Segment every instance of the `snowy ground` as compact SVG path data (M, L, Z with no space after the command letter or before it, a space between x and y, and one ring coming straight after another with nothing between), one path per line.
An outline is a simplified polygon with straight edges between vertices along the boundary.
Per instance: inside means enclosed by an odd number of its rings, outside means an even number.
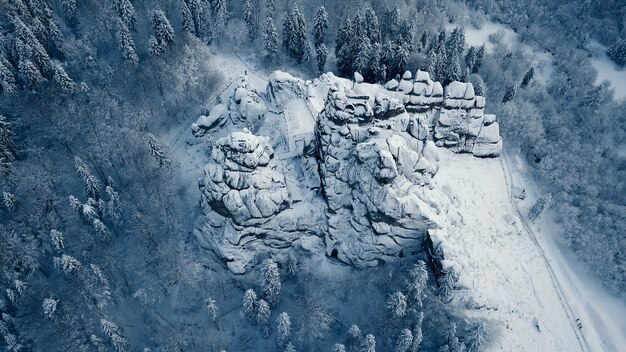
M611 60L610 60L606 54L606 47L595 41L590 42L589 49L593 54L595 56L590 59L593 66L598 72L598 75L596 80L596 84L599 84L606 80L610 82L611 86L614 90L614 99L619 100L626 98L626 70L620 70L618 66Z
M576 319L580 319L582 326L581 332L592 351L623 351L626 344L626 305L623 301L612 295L594 278L590 277L585 268L578 262L571 252L566 249L558 241L562 229L555 223L551 214L547 211L536 224L530 224L531 230L537 234L537 239L549 261L561 285L565 296L571 306ZM520 201L519 207L525 214L540 194L536 186L523 176L527 173L525 164L518 158L509 159L512 170L513 185L526 189L527 197L524 201Z
M460 263L467 274L462 280L468 287L467 292L459 294L457 298L464 303L468 315L486 318L500 327L496 333L500 336L490 350L517 351L576 351L581 350L573 327L562 304L538 249L523 230L508 197L504 171L499 159L479 159L469 155L456 155L447 150L441 150L442 158L440 170L435 179L440 187L444 187L451 197L461 215L459 220L448 231L448 240L456 245L456 251L451 252L452 258Z

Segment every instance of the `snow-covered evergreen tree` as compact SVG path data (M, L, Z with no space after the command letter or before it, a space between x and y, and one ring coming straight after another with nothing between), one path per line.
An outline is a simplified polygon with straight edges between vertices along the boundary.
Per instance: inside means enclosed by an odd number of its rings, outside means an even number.
M57 306L59 302L59 299L51 298L47 298L43 300L42 307L44 315L48 317L49 318L53 318L54 315L57 309Z
M479 69L482 65L482 63L485 51L485 47L483 44L476 52L476 57L474 65L471 72L473 73L477 73Z
M529 211L528 217L531 221L535 221L552 203L552 193L548 193L538 198Z
M2 58L0 61L0 92L7 94L13 93L17 89L17 85L14 72L12 71L12 67L10 63L6 59Z
M612 59L615 63L621 67L626 66L626 39L620 38L613 43L607 50L608 57Z
M345 345L344 345L340 343L336 343L333 347L332 352L345 352L347 351Z
M465 346L460 341L458 337L456 324L453 322L451 322L448 328L443 335L444 346L446 346L450 352L461 352L465 350Z
M76 19L76 9L77 7L76 0L62 0L61 3L65 14L68 19L68 20L73 21Z
M328 16L324 4L317 9L314 20L313 25L313 34L314 44L315 48L320 47L319 46L324 44L326 40L326 33L329 25Z
M2 115L0 115L0 173L7 173L9 170L13 161L15 160L15 156L16 152L13 140L14 133L12 131L11 123ZM5 195L4 199L5 205L10 204L10 200Z
M81 268L82 264L75 258L64 253L61 257L54 257L53 260L55 267L62 270L66 275L70 274Z
M411 352L418 352L420 349L423 339L422 324L423 326L424 313L420 312L417 317L414 328L413 333L413 340L411 350Z
M351 75L354 71L353 65L354 49L355 44L354 41L354 29L352 21L348 18L346 19L339 29L336 39L335 54L337 62L337 66L339 73L345 76Z
M69 93L73 93L76 89L76 85L74 81L70 78L62 67L57 64L53 64L53 79L61 88L64 92Z
M515 97L517 90L517 88L515 84L510 84L512 85L509 85L506 91L504 97L503 95L502 103L506 103L510 101Z
M407 303L406 296L402 292L398 291L392 294L391 293L388 303L388 307L390 311L392 316L397 318L404 317L406 314L407 307Z
M275 306L278 302L281 289L281 283L277 263L273 259L269 258L263 261L261 269L261 285L265 294L265 297L270 306Z
M16 204L17 203L15 195L14 196L11 192L3 191L3 203L8 210L11 211L15 210ZM2 167L2 163L0 163L0 168Z
M392 40L396 39L399 33L400 29L400 17L401 13L397 4L391 9L387 8L383 16L383 37Z
M227 0L213 0L213 10L215 25L215 33L214 33L217 39L223 36L225 30L227 25L230 18L230 13L229 15Z
M174 40L174 30L166 16L164 12L160 8L153 11L151 19L155 35L150 38L150 49L152 54L156 55L160 55L166 51L172 44Z
M361 350L363 352L375 352L376 350L376 344L375 337L371 334L367 334L365 337Z
M278 56L278 35L275 28L272 17L267 17L266 22L265 29L263 35L263 46L262 55L263 59L268 66L277 62Z
M414 303L420 308L421 308L423 304L423 300L426 296L428 275L427 267L425 261L419 260L408 272L409 276L405 283L405 286L408 292L409 298Z
M46 80L39 69L31 60L25 58L20 60L18 64L18 68L21 80L25 83L26 86L32 89L38 86Z
M257 302L257 295L253 289L248 289L244 294L242 308L243 306L243 314L246 318L251 320L255 319L256 306Z
M138 63L139 59L136 53L135 44L133 40L130 32L127 26L122 21L118 21L117 36L118 45L120 52L121 57L124 62L132 65L136 65Z
M452 267L444 268L438 278L438 293L441 298L446 299L454 292L456 284L458 280L458 275Z
M113 0L114 7L117 14L126 27L132 30L136 29L136 13L135 9L130 0Z
M486 330L486 326L484 322L477 322L470 325L463 336L463 340L465 344L467 352L479 352L484 345L486 340L487 331Z
M361 340L362 334L360 329L356 324L352 324L349 328L348 331L348 335L349 339L351 342L356 343Z
M188 5L185 0L180 0L180 4L181 18L183 32L191 34L196 34L195 25L193 17Z
M51 229L50 235L52 243L56 249L60 251L60 250L64 249L64 239L63 234L62 232L55 229Z
M99 198L101 194L100 182L98 180L92 173L88 166L86 165L80 157L76 156L74 160L77 173L81 178L83 182L85 189L86 194L91 197L95 198Z
M403 329L400 335L396 344L395 351L398 352L409 352L413 344L413 333L408 329Z
M169 160L163 146L159 142L154 135L148 133L148 140L150 153L155 159L159 164L161 166L166 166L170 164Z
M288 341L291 331L291 321L289 316L285 311L279 315L277 319L278 341L278 346L284 346Z
M382 44L382 37L378 17L376 13L370 4L366 4L364 15L364 20L367 32L367 35L372 45L378 44Z
M256 37L258 31L256 17L256 12L254 7L253 0L245 0L243 14L243 19L245 23L247 31L248 38L250 41L254 41Z
M104 333L111 341L116 351L117 352L122 352L127 350L127 340L124 336L120 328L116 324L109 320L105 319L101 319L100 324L101 322L101 327Z
M324 68L326 64L328 54L328 50L324 44L319 44L315 49L316 59L318 71L321 73L324 72Z
M534 67L531 66L524 76L521 85L519 86L523 88L526 87L530 83L534 76Z
M296 352L295 346L290 342L285 346L284 352Z
M271 314L271 310L269 304L264 300L262 299L257 302L256 307L257 305L256 314L256 323L267 335L268 331L268 324L269 318Z
M214 322L217 320L218 316L218 308L216 302L216 301L209 297L206 300L207 311L209 316L210 320Z
M283 41L283 47L288 56L296 60L300 64L307 61L307 58L312 56L307 33L308 33L307 27L303 12L295 2L290 11L285 14L283 21L283 31L282 35Z
M455 54L455 56L451 57L449 61L448 62L448 67L446 71L447 75L446 80L445 78L444 84L448 84L449 82L456 81L460 81L463 76L463 72L461 69L460 63L459 56Z
M473 72L475 64L476 64L477 57L477 53L476 48L472 46L473 47L470 47L465 57L465 63L466 67L471 71L469 72Z

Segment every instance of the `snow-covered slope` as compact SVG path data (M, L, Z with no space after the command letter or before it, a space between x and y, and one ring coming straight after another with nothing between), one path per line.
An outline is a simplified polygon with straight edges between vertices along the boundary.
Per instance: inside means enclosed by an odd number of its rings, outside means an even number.
M447 238L450 245L446 247L448 256L460 264L464 274L461 280L467 289L456 294L468 315L492 319L500 326L500 337L491 349L506 351L581 351L577 337L538 249L525 232L509 200L505 176L500 159L477 159L467 155L459 155L442 150L441 169L434 179L438 186L445 190L452 199L457 216L447 230Z

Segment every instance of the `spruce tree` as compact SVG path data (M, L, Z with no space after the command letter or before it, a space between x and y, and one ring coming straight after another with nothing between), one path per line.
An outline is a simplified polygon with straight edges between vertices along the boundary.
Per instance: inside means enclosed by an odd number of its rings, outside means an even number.
M271 314L271 310L269 304L264 300L262 299L257 302L256 317L256 323L267 335L269 331L268 326L269 318Z
M453 81L460 81L463 75L463 71L461 69L459 57L457 54L450 59L448 63L448 67L446 70L447 76L443 84L447 84Z
M479 69L482 66L483 56L484 58L485 48L483 44L476 52L476 58L474 66L471 72L473 73L477 73Z
M183 32L191 34L196 34L195 26L192 14L185 0L180 0L180 4L181 18Z
M251 320L255 319L255 315L257 300L257 295L253 289L248 289L244 294L242 308L243 306L243 316Z
M228 22L230 18L230 15L228 11L228 6L226 0L213 0L213 11L215 23L215 30L216 28L215 34L218 39L223 35Z
M471 324L464 335L463 340L467 348L467 352L479 352L484 344L486 340L486 327L485 323L481 322L478 322Z
M392 317L396 318L405 317L407 310L407 303L406 296L402 292L398 291L390 296L388 303L388 307L391 312Z
M419 352L420 347L423 340L423 334L422 329L424 314L423 312L420 312L415 322L415 324L413 334L413 340L412 345L411 352Z
M285 311L278 316L277 321L278 339L278 343L279 347L284 346L288 341L290 335L291 329L291 321L289 316Z
M216 303L217 302L210 297L206 299L207 312L211 321L216 322L218 317L218 308Z
M12 163L15 159L16 152L15 147L13 143L13 138L14 134L12 131L11 125L3 115L0 115L0 173L6 174L10 169ZM12 208L11 204L15 202L7 202L7 195L5 195L5 205L10 209Z
M275 306L278 302L281 288L281 284L280 277L278 271L278 267L276 263L273 259L269 258L263 261L261 272L262 278L261 285L266 296L266 299L270 306Z
M53 79L61 88L64 92L69 93L73 93L76 89L76 85L74 81L70 78L62 67L58 64L53 64Z
M136 26L136 13L135 9L130 0L113 0L115 10L118 15L127 28L134 30Z
M510 84L512 85L509 85L506 91L504 97L503 95L502 103L506 103L510 101L515 97L517 89L515 84Z
M278 35L274 26L272 17L268 17L266 20L266 24L265 29L263 35L263 45L262 56L265 63L269 65L276 63L278 56Z
M367 35L372 45L377 44L382 44L382 39L381 32L378 17L370 4L366 4L365 11L364 19L367 30Z
M15 77L12 66L6 59L2 58L0 61L0 92L8 94L13 93L17 88Z
M437 74L437 66L438 60L436 50L433 49L435 48L431 48L428 53L425 64L424 69L425 71L429 73L430 78L435 81L441 80L440 79Z
M534 76L534 67L530 67L530 68L526 73L524 76L521 85L519 86L523 88L525 87L530 83Z
M38 86L45 81L45 79L42 74L38 67L30 60L26 58L22 58L18 63L18 68L21 80L24 82L27 87L32 89Z
M400 28L400 16L401 12L397 4L391 9L387 8L384 14L383 19L383 38L387 38L390 40L398 39L397 38Z
M413 344L413 335L410 329L403 329L397 341L395 351L398 352L409 352Z
M155 32L155 36L151 37L150 42L150 49L152 54L156 55L160 55L166 51L173 43L174 39L174 30L166 16L164 12L159 9L153 10L152 19L152 24Z
M318 70L320 73L324 72L324 69L326 62L328 54L328 51L325 45L322 43L315 48L316 52L316 58Z
M318 8L314 19L313 26L313 33L314 45L317 51L317 47L324 44L326 40L326 32L329 25L328 16L324 4Z
M621 38L612 44L607 50L607 54L609 58L615 62L618 66L622 67L626 66L626 39Z
M76 19L76 6L77 8L76 0L62 0L61 3L65 14L68 19L68 20L73 21Z
M469 67L470 72L473 72L475 64L476 64L477 56L476 48L472 46L473 47L470 47L465 57L465 64L468 69Z
M96 177L92 173L88 166L82 161L82 159L76 156L74 159L77 173L81 178L83 182L85 189L86 194L90 197L99 198L101 193L100 188L100 183Z
M138 64L139 60L135 49L135 45L130 32L126 25L120 20L118 22L117 39L121 57L124 62L128 64L134 65Z
M258 29L257 26L257 22L255 16L255 11L253 3L253 0L245 0L243 14L243 19L246 26L248 39L251 41L254 41L256 37Z
M419 260L409 271L409 276L405 283L405 287L409 293L409 298L413 302L420 308L421 308L423 304L423 300L426 296L427 288L428 273L425 261Z
M376 352L376 344L375 337L371 334L367 334L365 337L363 344L362 349L363 352Z

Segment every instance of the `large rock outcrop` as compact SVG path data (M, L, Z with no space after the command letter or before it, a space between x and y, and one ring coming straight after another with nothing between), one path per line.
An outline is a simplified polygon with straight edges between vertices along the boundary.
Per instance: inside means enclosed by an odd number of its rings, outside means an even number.
M329 227L326 239L327 254L358 266L375 265L381 260L389 260L417 250L427 229L438 227L442 219L440 205L446 202L444 196L430 184L431 177L438 171L438 149L425 133L419 134L419 126L424 124L417 118L409 115L398 101L379 95L375 100L375 109L369 108L369 96L357 96L352 92L332 85L329 91L325 109L320 115L318 123L320 166L328 208Z
M428 73L418 70L413 80L410 72L405 73L401 82L391 81L385 87L392 92L402 94L402 100L408 112L423 116L427 120L435 142L437 146L448 148L458 153L470 153L479 157L491 157L498 156L502 149L502 140L499 134L499 127L494 115L484 114L485 97L475 95L473 84L453 81L443 89L442 84L431 80Z
M193 127L196 136L212 140L209 161L199 182L205 216L196 225L196 234L200 243L223 258L232 272L240 274L256 263L259 256L283 257L295 249L320 252L356 266L370 266L421 251L426 232L445 227L450 200L437 186L433 179L439 170L439 146L483 157L499 155L502 145L495 116L484 114L485 99L475 95L471 84L455 82L446 87L431 80L426 72L405 73L400 81L391 81L384 86L350 81L327 73L312 81L304 81L278 70L270 76L266 87L257 91L243 76L224 103L218 103L207 116L201 116Z

